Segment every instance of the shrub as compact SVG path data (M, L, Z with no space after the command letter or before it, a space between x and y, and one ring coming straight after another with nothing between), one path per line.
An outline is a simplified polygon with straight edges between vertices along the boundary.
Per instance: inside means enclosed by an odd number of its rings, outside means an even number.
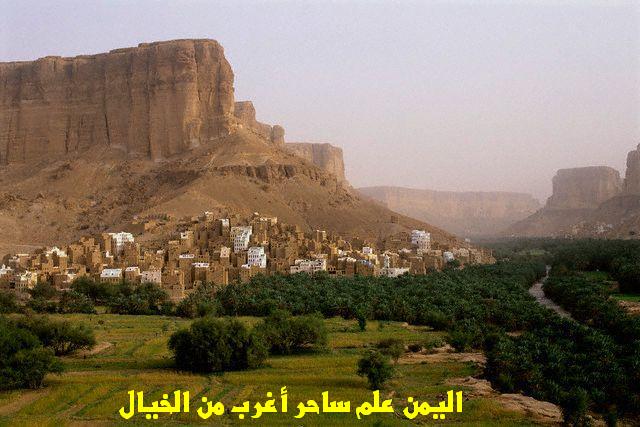
M169 348L173 353L175 362L178 369L200 373L207 373L246 369L259 366L267 356L267 348L263 341L254 333L249 332L245 326L237 320L206 317L193 322L190 328L177 331L171 337L168 344Z
M84 294L71 290L69 292L64 292L58 304L58 312L63 314L72 313L76 313L95 314L96 312L93 302L89 297Z
M405 350L404 343L401 339L395 338L387 338L379 341L376 345L380 352L392 358L396 363Z
M54 351L55 355L67 355L81 349L91 349L96 343L93 330L85 324L79 323L75 324L64 320L51 320L43 316L28 316L20 319L16 322L17 326L22 329L27 330L35 335L45 347L49 347Z
M192 318L208 316L215 316L221 311L220 304L214 297L215 287L211 284L205 283L198 286L195 291L182 300L176 307L176 315L181 317Z
M627 293L632 293L636 294L640 293L640 262L626 262L620 264L614 274L619 283L620 292Z
M27 307L37 313L56 313L58 309L57 304L53 301L49 301L43 298L37 297L39 298L34 298L30 299L27 303Z
M61 365L55 357L52 350L43 348L41 344L33 333L17 327L4 319L0 317L0 389L27 388L37 388L41 386L46 373L58 373L62 371Z
M272 353L277 354L288 354L308 348L325 346L327 339L327 332L323 318L319 315L311 315L295 317L291 316L288 311L275 310L257 326L256 331L264 340Z
M358 362L357 367L357 374L360 376L365 376L367 377L370 389L375 390L381 389L386 382L393 376L394 369L390 364L387 356L376 350L368 350L365 354Z
M19 311L19 307L14 293L9 291L0 290L0 313L13 313Z
M116 296L110 298L107 304L111 313L120 314L139 315L170 314L173 310L173 305L169 299L168 294L161 288L157 285L152 283L144 283L135 286L125 282L117 285Z
M409 351L414 352L412 353L417 353L421 351L422 351L423 347L422 344L418 343L411 343L413 344L409 344L408 347Z
M425 339L423 343L422 344L424 349L425 349L430 352L437 348L444 346L447 343L444 339L436 337L437 338L431 338Z
M118 288L111 284L92 280L91 278L84 276L74 280L71 285L71 290L87 296L89 298L96 304L106 304L108 300L114 296Z
M48 283L38 283L33 289L29 290L31 297L35 299L39 299L39 298L47 300L51 299L57 296L58 290L54 287Z
M588 403L588 394L583 388L571 389L562 400L561 404L564 422L566 425L578 427L589 426L591 424L587 415Z

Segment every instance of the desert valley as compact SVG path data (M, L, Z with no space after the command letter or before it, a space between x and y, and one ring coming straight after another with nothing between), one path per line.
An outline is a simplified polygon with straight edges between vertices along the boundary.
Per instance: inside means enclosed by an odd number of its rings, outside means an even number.
M180 38L143 42L134 47L111 46L107 52L0 61L0 425L243 425L354 425L399 426L436 423L476 426L592 425L631 426L640 424L640 145L615 133L616 147L602 164L624 158L621 141L628 145L625 171L590 161L583 147L550 150L566 125L572 142L583 129L569 119L556 129L557 94L573 102L581 97L579 81L565 92L554 87L554 70L572 68L556 58L553 45L532 37L500 36L504 17L522 9L535 16L546 9L486 7L500 25L479 25L482 36L472 36L476 18L465 21L466 6L406 4L408 15L388 4L344 3L336 8L357 8L364 22L385 23L349 56L342 51L364 41L336 12L312 2L317 14L300 13L295 2L268 6L294 15L284 26L269 22L267 37L258 24L273 12L254 2L240 14L195 3L171 16L190 16L189 29L203 19L237 16L230 43L238 53L209 38ZM535 80L521 92L498 78L505 69L515 68L509 78L548 66L521 56L521 44L533 58L550 58L549 81ZM172 34L157 12L176 5L157 1L140 22L141 34ZM429 38L415 19L452 10L441 19L458 27ZM138 5L110 5L104 19L86 28L109 24L127 34L134 30L118 26ZM298 97L295 72L304 84L320 88L317 99ZM535 165L551 192L523 177ZM545 148L554 162L533 165ZM271 85L284 93L272 100L263 89ZM471 62L464 67L452 60L456 52ZM330 17L331 32L314 25L326 18ZM551 29L532 26L532 34L547 34ZM12 19L26 19L15 4ZM425 39L437 49L426 56ZM294 51L296 60L278 63ZM290 108L285 99L303 101Z

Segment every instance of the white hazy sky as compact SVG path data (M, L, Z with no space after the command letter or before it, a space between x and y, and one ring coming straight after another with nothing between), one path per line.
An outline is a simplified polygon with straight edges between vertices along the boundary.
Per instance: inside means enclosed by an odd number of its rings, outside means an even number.
M68 56L105 51L144 42L181 38L212 38L221 42L235 71L236 100L252 99L261 121L284 125L288 141L330 142L344 148L348 179L356 186L392 185L449 190L498 190L530 192L542 199L550 194L552 176L557 168L609 164L624 173L625 154L640 142L640 3L636 1L352 1L266 1L260 2L150 1L64 1L0 0L0 61L27 60L49 55Z

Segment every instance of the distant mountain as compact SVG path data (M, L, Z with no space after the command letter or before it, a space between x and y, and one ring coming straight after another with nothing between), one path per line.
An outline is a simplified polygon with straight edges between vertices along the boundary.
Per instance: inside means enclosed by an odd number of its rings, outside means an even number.
M631 152L627 156L627 166L624 182L617 170L606 166L594 166L559 170L553 180L553 193L543 208L527 218L514 224L505 231L503 235L516 237L529 236L621 238L640 238L640 146Z
M529 194L505 192L457 192L414 189L399 187L383 187L358 188L359 192L380 202L386 207L404 214L433 224L459 236L468 237L486 237L496 235L510 225L530 215L540 207L540 203Z
M358 195L343 180L337 150L324 147L304 149L311 155L296 155L286 147L283 127L257 122L251 102L234 102L233 73L221 46L213 40L178 40L143 44L135 48L117 49L107 53L70 58L48 57L33 61L0 63L0 251L28 250L34 246L66 242L88 233L121 228L136 216L167 214L180 217L217 209L240 214L260 213L277 216L306 230L322 229L371 239L414 228L431 230L434 241L444 244L457 240L453 235L417 220L403 216Z

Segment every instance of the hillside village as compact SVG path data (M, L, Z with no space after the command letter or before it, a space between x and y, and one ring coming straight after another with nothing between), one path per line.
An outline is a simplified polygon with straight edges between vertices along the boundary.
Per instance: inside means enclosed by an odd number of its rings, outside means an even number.
M135 283L154 283L165 289L173 301L181 300L200 284L206 282L221 286L248 281L258 274L265 275L326 272L329 276L382 276L395 277L405 274L421 274L442 269L448 263L456 261L456 265L495 263L494 259L489 251L462 244L458 247L446 247L432 242L430 233L420 230L398 233L379 242L372 242L357 238L346 240L337 234L319 230L312 233L304 233L300 227L279 222L276 217L266 217L256 213L250 218L230 217L218 218L211 212L205 212L198 217L179 220L170 240L146 242L144 238L146 231L163 223L163 215L133 222L127 227L129 231L114 232L84 237L64 247L44 247L30 254L10 254L5 256L0 267L0 287L26 292L40 283L49 283L61 290L67 289L76 278L87 276L95 280L114 284L124 281Z

